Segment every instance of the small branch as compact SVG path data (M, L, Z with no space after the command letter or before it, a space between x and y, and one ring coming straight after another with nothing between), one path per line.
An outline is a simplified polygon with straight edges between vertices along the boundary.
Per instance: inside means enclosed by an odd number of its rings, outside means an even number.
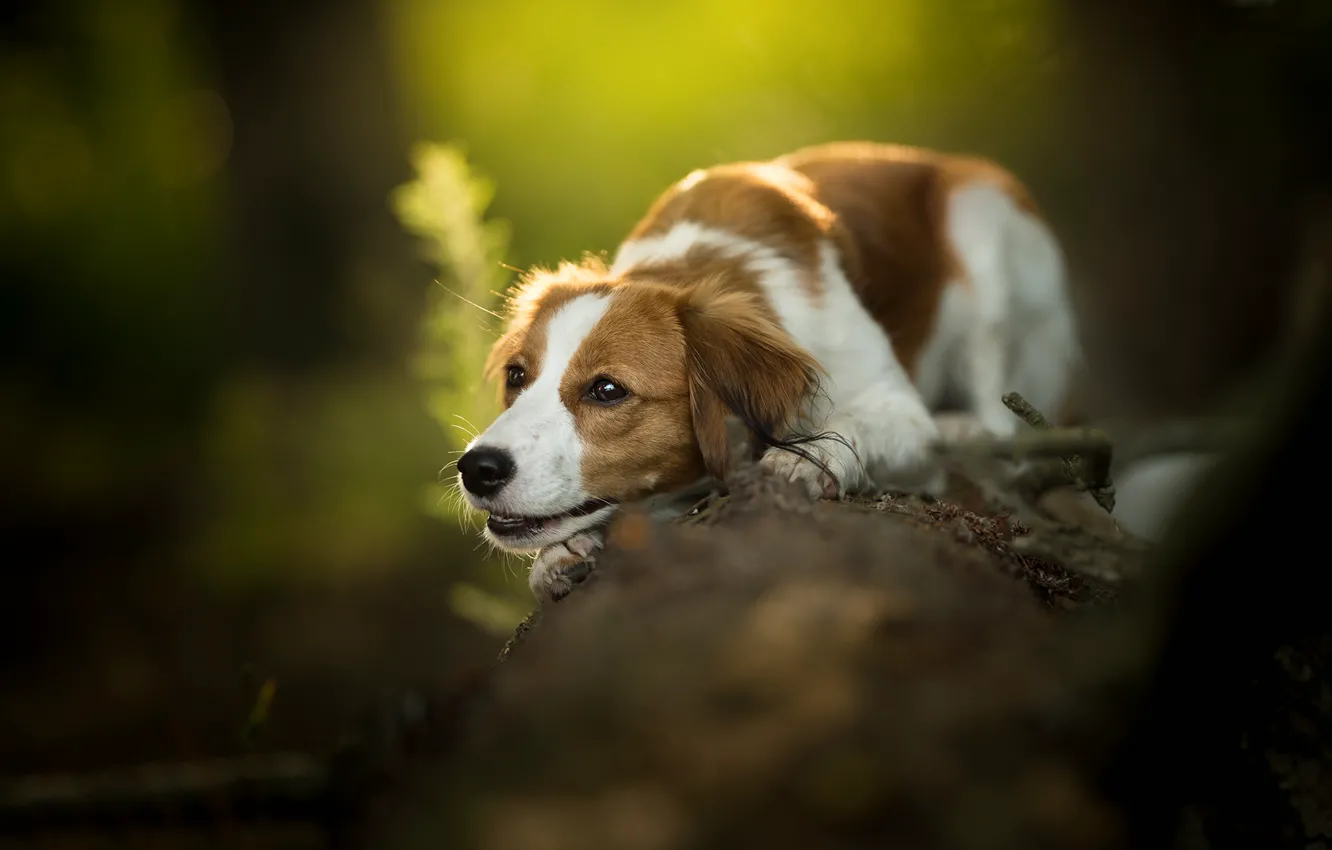
M1064 461L1065 472L1070 482L1089 491L1097 502L1109 513L1114 509L1114 490L1110 478L1110 465L1114 447L1107 437L1103 446L1099 443L1087 449L1060 453ZM1019 393L1011 392L1003 395L1001 401L1015 414L1033 428L1041 432L1049 432L1055 429L1051 422Z
M1155 456L1186 453L1192 454L1201 453L1209 454L1224 452L1243 442L1245 437L1245 422L1233 419L1214 418L1202 420L1185 420L1157 423L1145 428L1116 428L1116 466L1120 467L1141 459Z
M1115 427L1115 440L1103 435L1104 442L1098 437L1084 446L1076 445L1075 430L1057 428L1019 393L1011 392L1002 396L1003 403L1018 417L1042 434L1058 433L1047 446L1052 450L1066 437L1072 440L1067 452L1056 452L1063 458L1070 483L1085 489L1110 513L1115 505L1111 466L1119 469L1141 459L1168 454L1195 453L1209 454L1223 452L1240 443L1245 435L1245 422L1226 418L1173 421L1153 424L1143 429ZM1031 456L1051 456L1042 450Z
M158 819L171 822L210 822L219 817L255 816L302 819L317 818L327 809L331 775L326 765L313 758L300 755L271 755L176 764L147 765L130 769L79 775L46 775L25 777L0 784L0 831L49 823L64 824L108 819L144 821Z
M1066 483L1087 491L1107 513L1113 512L1115 496L1110 470L1114 447L1110 437L1100 430L1080 428L1068 429L1054 427L1048 419L1019 393L1011 392L1003 395L1002 402L1034 430L1005 439L991 439L983 438L939 445L936 450L941 454L999 457L1012 460L1058 457L1063 460Z
M73 774L63 773L0 778L0 836L29 833L44 828L117 825L211 828L222 822L281 820L307 823L321 829L332 847L340 845L350 825L377 796L392 786L412 758L448 750L459 714L476 693L479 669L461 679L443 698L432 698L411 690L368 707L353 730L327 759L295 752L143 765Z
M1050 428L1049 430L1020 433L1008 438L994 438L984 437L937 443L936 450L943 454L994 457L1012 460L1063 457L1071 455L1097 454L1108 455L1111 449L1111 442L1108 435L1096 429L1072 428Z
M518 624L513 633L503 646L498 655L498 662L502 663L508 660L514 648L524 640L529 632L539 624L541 612L539 607L532 611Z
M1115 502L1115 493L1110 474L1110 468L1113 455L1113 443L1106 437L1103 445L1090 450L1065 453L1063 458L1069 476L1076 485L1088 491L1099 505L1108 513L1113 513ZM1054 430L1048 419L1017 392L1009 392L1002 397L1002 401L1008 408L1034 428L1046 432Z
M1016 392L1011 392L1003 395L1001 400L1007 408L1032 427L1039 430L1049 430L1054 427L1043 414L1037 410L1020 394Z
M1112 443L1108 435L1096 429L1051 429L1024 433L1008 438L977 438L936 444L935 449L939 455L959 457L988 457L1019 461L1033 459L1060 458L1064 461L1062 476L1042 475L1047 488L1061 484L1075 486L1088 491L1107 512L1112 512L1114 504L1113 484L1110 479L1110 462L1112 454Z

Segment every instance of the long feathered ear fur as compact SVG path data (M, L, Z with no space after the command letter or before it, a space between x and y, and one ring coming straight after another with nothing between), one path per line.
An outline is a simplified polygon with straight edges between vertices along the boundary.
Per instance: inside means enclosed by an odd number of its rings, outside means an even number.
M806 440L791 434L807 402L818 389L822 369L818 361L797 345L769 313L765 304L752 293L724 289L719 280L701 283L690 291L679 311L686 344L687 367L694 432L708 473L725 479L730 457L725 421L728 412L740 418L760 444L794 446Z

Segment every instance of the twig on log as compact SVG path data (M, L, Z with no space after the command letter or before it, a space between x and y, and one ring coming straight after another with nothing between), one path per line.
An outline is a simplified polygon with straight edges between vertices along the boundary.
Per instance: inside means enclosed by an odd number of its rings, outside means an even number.
M1063 459L1063 472L1054 476L1042 469L1043 490L1064 484L1088 491L1107 512L1113 511L1114 495L1109 468L1112 445L1109 435L1095 429L1052 429L1019 434L1009 438L977 438L955 441L941 441L935 446L936 453L946 456L992 457L1016 461L1047 458Z
M1039 430L1049 430L1054 427L1043 414L1035 408L1020 394L1016 392L1011 392L1003 395L1002 400L1006 407L1032 427Z
M972 455L994 457L1012 460L1061 457L1086 454L1104 454L1109 451L1111 443L1108 435L1096 429L1078 428L1053 428L1047 431L1022 433L1006 438L979 437L955 441L942 441L935 446L939 452L951 455Z
M1064 453L1063 458L1068 473L1075 485L1087 490L1101 507L1108 513L1113 513L1115 501L1115 491L1110 475L1110 469L1113 452L1113 442L1106 436L1104 442L1089 450ZM1002 395L1002 402L1013 412L1034 428L1046 432L1056 430L1046 417L1016 391Z
M395 694L368 707L334 753L325 758L299 753L281 753L144 765L99 771L0 778L0 837L31 834L49 828L61 829L118 825L212 828L223 822L289 821L318 827L331 848L344 847L355 833L350 828L374 800L394 785L414 758L448 752L460 716L477 694L484 668L471 669L443 694L434 697L412 690Z
M20 778L0 784L0 829L32 827L38 825L110 820L210 822L221 816L236 817L259 816L269 818L318 819L327 809L331 779L327 765L309 756L290 754L213 760L192 763L148 765L124 770L77 775L43 775Z
M956 441L942 441L936 444L936 452L941 455L964 456L981 456L1017 460L1058 457L1063 460L1065 482L1061 482L1046 475L1044 480L1053 484L1065 483L1087 491L1108 514L1114 509L1114 490L1110 474L1113 444L1109 436L1098 429L1054 427L1044 415L1016 392L1003 395L1003 403L1034 430L1007 438L978 438Z
M530 631L537 626L540 620L541 611L539 606L533 610L518 624L513 633L505 643L499 652L497 660L501 663L507 661L514 648L522 642Z
M1185 420L1157 423L1145 428L1111 428L1115 434L1115 465L1119 467L1147 457L1172 454L1213 454L1225 452L1245 441L1247 422L1229 418L1213 418L1204 420Z

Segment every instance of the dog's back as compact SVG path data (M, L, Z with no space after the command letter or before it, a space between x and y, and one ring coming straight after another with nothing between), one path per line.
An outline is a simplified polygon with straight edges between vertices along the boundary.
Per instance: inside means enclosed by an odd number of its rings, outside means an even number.
M627 238L614 267L618 273L682 258L707 245L713 262L746 253L744 245L756 246L786 261L809 295L836 294L837 276L843 276L858 303L851 312L864 312L890 341L893 354L931 410L954 405L973 411L990 432L1009 434L1018 422L999 401L1003 393L1015 389L1054 419L1067 407L1070 372L1079 359L1061 249L1030 192L1013 174L987 159L870 142L838 142L801 149L771 161L728 164L694 172L662 195ZM858 321L827 302L822 313L810 314L803 303L788 312L788 330L836 372L827 336L853 333ZM767 274L769 297L781 313L782 291L779 276ZM826 269L825 246L834 251L836 269Z

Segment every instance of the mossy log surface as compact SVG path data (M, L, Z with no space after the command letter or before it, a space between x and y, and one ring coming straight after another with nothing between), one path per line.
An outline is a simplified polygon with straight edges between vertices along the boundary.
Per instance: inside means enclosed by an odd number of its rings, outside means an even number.
M1130 691L1143 653L1136 641L1106 641L1096 611L1114 607L1118 590L1141 571L1146 546L1118 530L1088 493L1062 488L1028 503L972 458L972 469L956 468L948 498L936 501L902 495L817 502L750 466L679 522L658 524L630 514L615 525L591 575L561 602L546 604L518 629L473 705L461 717L460 747L444 767L427 768L376 830L375 846L414 849L423 836L445 830L464 846L489 848L882 847L1017 848L1122 846L1117 812L1096 793L1096 776L1120 730L1115 714Z
M1162 555L1116 527L1090 491L1032 483L1057 480L1062 459L1030 464L1019 475L990 456L954 457L950 492L936 501L901 494L820 502L748 465L678 522L653 522L632 513L617 521L589 576L559 603L546 603L520 627L493 664L442 701L388 699L339 758L285 780L251 809L320 824L313 846L407 850L443 846L497 850L692 850L706 848L1105 848L1308 847L1330 831L1327 761L1327 628L1290 632L1289 626L1310 623L1308 594L1293 608L1274 585L1228 586L1225 569L1195 572L1199 585L1155 581ZM132 800L137 815L220 793L161 782L143 790L112 782L80 793L76 777L60 801L27 799L48 826L84 810L112 817ZM1226 616L1247 593L1260 631L1235 630ZM1180 562L1221 564L1213 555L1175 553ZM5 817L22 813L0 794Z

